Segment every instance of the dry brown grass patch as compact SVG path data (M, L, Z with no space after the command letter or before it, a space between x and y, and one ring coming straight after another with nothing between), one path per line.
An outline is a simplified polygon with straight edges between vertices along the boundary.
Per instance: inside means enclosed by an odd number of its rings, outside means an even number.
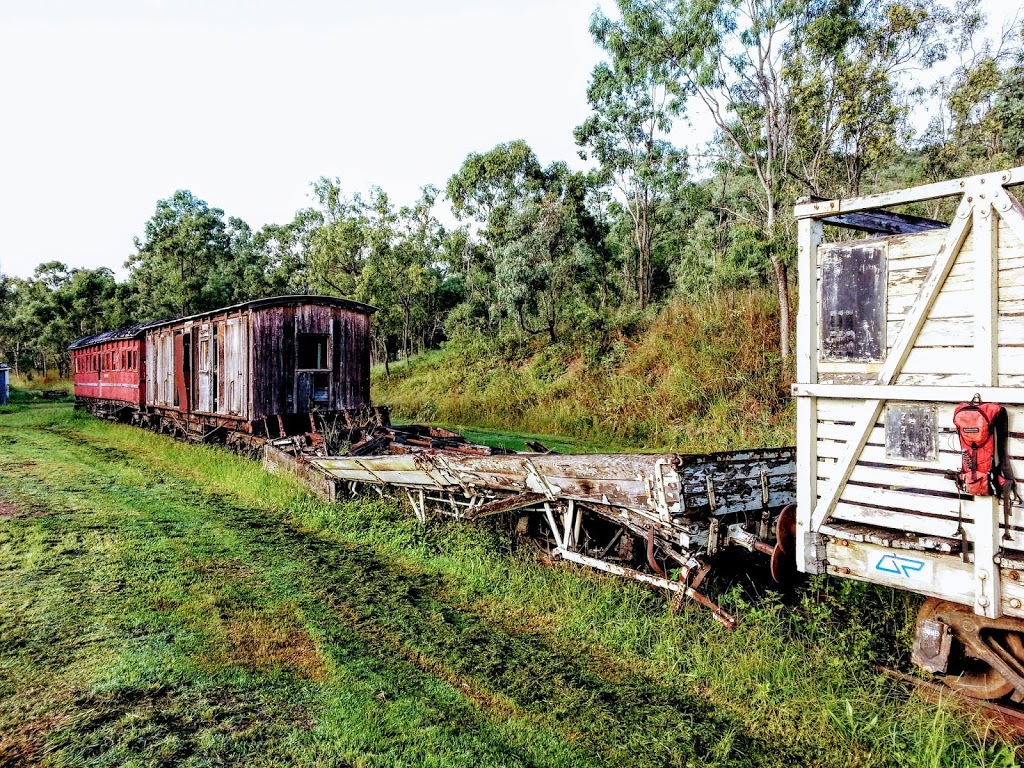
M323 680L326 676L325 664L313 638L302 624L297 609L287 605L279 605L266 611L253 611L249 616L236 616L226 623L227 636L230 646L229 659L232 663L257 669L269 669L279 665L287 667L300 676L312 680Z
M48 736L59 728L66 719L62 714L29 720L19 725L17 734L0 736L0 766L29 766L41 764L44 756L43 744Z
M245 578L255 575L256 571L251 566L234 559L221 559L203 560L192 557L186 557L182 562L183 567L203 574L221 576L232 578Z

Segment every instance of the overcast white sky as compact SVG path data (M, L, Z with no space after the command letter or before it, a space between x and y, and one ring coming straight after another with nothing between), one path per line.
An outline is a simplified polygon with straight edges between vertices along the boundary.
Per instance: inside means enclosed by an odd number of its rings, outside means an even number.
M0 272L27 277L40 262L57 259L71 266L110 266L119 275L157 201L183 188L257 228L268 222L287 223L298 209L310 204L309 183L320 176L339 177L347 194L381 185L399 205L413 201L424 183L442 187L470 151L485 151L502 141L525 138L544 163L577 158L571 130L588 115L585 93L590 71L601 55L588 34L588 20L598 0L392 0L388 3L318 0L35 0L0 0ZM1020 3L985 0L996 22L1013 15Z

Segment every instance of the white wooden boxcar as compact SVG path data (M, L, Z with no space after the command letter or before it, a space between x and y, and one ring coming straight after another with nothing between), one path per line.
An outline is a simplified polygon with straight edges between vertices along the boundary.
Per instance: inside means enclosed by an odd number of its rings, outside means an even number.
M1024 508L1014 502L1007 522L1000 498L961 494L949 473L960 470L962 456L952 417L957 404L976 398L1005 405L1009 416L1008 449L1016 477L1024 478L1024 210L1009 188L1024 183L1024 167L850 200L802 201L798 204L800 289L797 382L792 388L798 404L798 569L810 573L825 573L873 582L929 595L919 620L914 659L968 694L991 699L1012 692L1024 698L1024 528ZM952 197L958 205L949 223L891 213L887 207ZM824 224L862 231L858 239L825 242Z

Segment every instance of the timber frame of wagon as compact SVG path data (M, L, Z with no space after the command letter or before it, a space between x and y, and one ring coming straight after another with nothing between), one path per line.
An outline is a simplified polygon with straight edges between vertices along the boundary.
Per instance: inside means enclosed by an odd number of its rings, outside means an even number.
M961 468L961 451L952 418L955 405L975 398L1006 405L1009 419L1008 452L1017 477L1024 477L1024 271L1024 208L1009 189L1024 183L1024 167L848 200L802 200L794 210L799 223L800 310L798 317L797 405L798 453L797 568L808 573L828 573L916 591L935 598L923 608L915 650L917 661L934 672L948 672L950 636L957 635L972 657L999 673L1001 691L1024 695L1024 593L1024 510L1016 503L1006 520L999 497L961 494L951 475ZM950 223L889 213L885 207L930 201L952 197L958 205ZM868 238L825 243L825 224L867 232ZM967 670L965 687L984 685ZM996 689L967 691L987 697Z

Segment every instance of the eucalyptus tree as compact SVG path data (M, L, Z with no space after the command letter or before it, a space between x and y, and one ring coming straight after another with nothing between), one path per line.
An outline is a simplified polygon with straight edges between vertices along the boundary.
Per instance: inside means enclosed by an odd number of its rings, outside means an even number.
M785 172L799 183L799 192L832 197L861 194L868 172L889 167L911 144L914 129L907 119L910 111L921 103L925 93L920 86L920 73L948 55L950 31L969 25L967 9L977 0L962 0L955 14L946 7L931 0L868 2L861 0L813 0L796 23L787 51L783 73L788 96L790 134Z
M534 152L524 140L512 140L498 145L484 153L470 153L457 172L450 177L446 186L447 195L455 215L472 226L475 231L466 230L468 238L458 252L468 260L463 264L467 287L467 302L454 315L469 326L476 326L487 332L495 332L500 320L499 302L496 292L496 267L498 252L508 239L510 222L520 213L524 205L542 197L546 174ZM482 243L482 248L473 247L473 240Z
M863 0L617 0L621 18L614 21L598 11L592 21L594 38L613 55L617 66L626 68L639 61L675 96L678 111L688 99L699 102L717 130L719 143L754 180L757 194L752 200L763 236L762 249L778 290L780 317L780 349L784 358L789 356L790 307L788 273L790 242L780 222L784 202L793 197L789 185L793 176L795 109L813 115L810 96L834 93L835 83L815 88L805 83L799 95L793 88L792 72L807 73L808 67L790 69L802 40L828 41L820 46L819 59L843 63L858 46L866 53L856 58L866 70L858 77L844 81L847 96L866 86L873 96L883 84L889 88L900 66L913 59L926 66L944 53L940 45L929 44L941 19L941 8L931 0L892 0L882 3ZM871 103L838 113L840 99L830 107L822 101L828 119L842 118L845 130L838 138L825 128L818 141L830 151L864 153L857 140L881 125L882 132L892 130L891 115L874 124L862 122L870 117ZM881 69L868 66L876 55L882 57ZM844 65L835 69L849 75L851 70ZM804 127L803 141L812 134Z
M230 303L230 292L218 275L233 258L231 239L224 218L224 211L210 206L188 190L178 190L172 197L158 201L154 215L146 222L144 239L135 238L136 252L126 261L133 298L133 313L139 319L155 319L193 314Z
M653 281L652 258L658 240L666 231L671 209L670 202L685 179L686 155L665 138L672 125L669 93L663 83L643 60L621 59L613 64L600 62L593 71L586 96L594 112L573 132L577 143L582 147L581 157L595 159L615 186L622 204L632 223L632 244L635 252L629 272L631 290L642 310L651 298ZM595 36L602 41L599 18L594 27Z
M986 19L978 0L959 0L955 47L957 63L950 73L937 81L931 90L938 107L924 138L927 174L936 179L995 170L1000 167L1017 164L1024 156L1024 31L1019 17L1003 28L1001 35L995 40L986 37Z
M323 177L311 184L317 204L310 208L300 210L293 221L293 233L301 243L310 287L314 292L332 294L344 297L354 297L358 289L359 278L369 251L367 205L358 193L350 197L344 195L339 179Z
M392 353L401 352L406 359L415 351L414 346L430 329L444 322L433 316L431 311L444 311L435 299L442 281L439 250L446 233L433 212L438 193L437 189L427 185L415 204L396 210L383 190L375 189L371 194L367 217L367 256L360 274L357 297L376 306L378 310L373 326L374 342L377 347L377 357L387 365Z
M507 237L497 251L496 268L497 297L503 313L512 317L520 330L532 334L546 334L551 343L558 341L560 328L570 316L588 307L599 294L593 290L599 279L600 240L592 235L596 230L592 215L585 205L586 184L585 175L570 172L564 164L554 164L547 171L548 178L543 196L526 201L507 221Z

